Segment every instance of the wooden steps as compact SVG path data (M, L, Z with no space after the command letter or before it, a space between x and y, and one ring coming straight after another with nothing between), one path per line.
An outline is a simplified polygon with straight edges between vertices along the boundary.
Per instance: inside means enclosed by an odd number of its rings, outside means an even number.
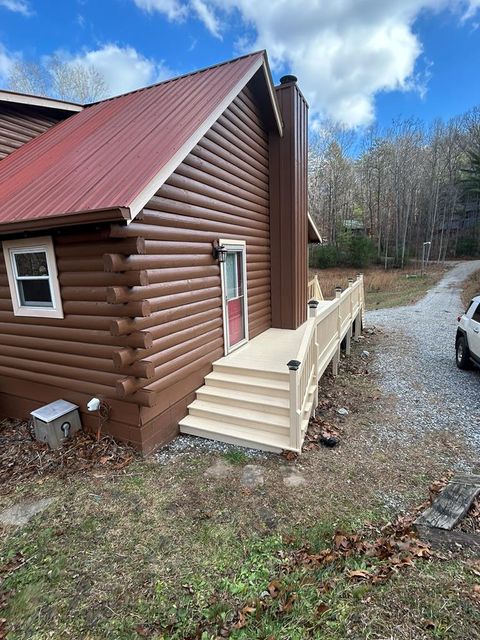
M231 407L242 407L246 409L254 409L258 411L265 411L284 416L289 417L289 406L288 399L280 396L257 394L243 391L239 391L233 395L231 389L213 386L211 384L207 384L197 391L197 399L206 402L210 401L220 405L227 405Z
M277 452L292 448L290 444L290 422L288 373L271 372L243 368L226 364L222 358L218 363L214 363L212 372L205 379L205 385L198 390L194 402L189 405L189 414L179 424L181 433L185 433L248 447L252 447Z
M253 448L277 453L281 453L284 449L289 449L289 439L281 437L277 434L274 436L269 432L265 432L261 429L257 429L254 435L246 431L237 425L231 425L226 422L217 422L188 415L180 422L180 429L181 433L188 434L245 447L253 447Z
M244 345L213 363L213 371L205 377L205 383L196 393L196 398L188 407L189 414L178 424L182 433L244 446L278 452L288 450L300 453L310 419L318 403L318 382L332 359L335 376L340 355L341 340L351 328L357 314L364 309L362 277L333 300L320 302L318 307L311 306L307 321L295 330L271 328L250 340ZM299 367L291 362L298 361Z
M241 374L221 373L217 372L214 364L214 371L206 376L205 380L205 384L210 386L221 387L237 391L241 391L249 393L257 393L274 397L288 397L289 388L288 381L277 381L273 385L271 380L266 377L265 378L249 375L248 371Z

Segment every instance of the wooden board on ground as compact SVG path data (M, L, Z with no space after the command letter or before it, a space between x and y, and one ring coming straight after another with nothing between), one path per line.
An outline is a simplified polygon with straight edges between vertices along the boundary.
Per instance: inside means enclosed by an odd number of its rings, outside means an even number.
M415 524L447 530L451 530L457 523L468 511L472 503L480 492L480 475L473 475L459 474L453 478L433 502L431 506L424 511L416 520Z
M468 533L461 531L448 531L426 526L416 526L417 531L421 539L426 541L434 548L446 549L452 551L464 551L473 552L477 555L480 555L480 534Z

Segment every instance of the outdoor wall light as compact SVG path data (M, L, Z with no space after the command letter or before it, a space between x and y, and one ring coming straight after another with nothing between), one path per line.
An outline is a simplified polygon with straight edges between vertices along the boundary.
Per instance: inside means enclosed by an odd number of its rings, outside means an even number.
M219 263L224 263L226 260L227 252L224 245L221 245L217 243L213 243L213 255L214 259L218 260Z

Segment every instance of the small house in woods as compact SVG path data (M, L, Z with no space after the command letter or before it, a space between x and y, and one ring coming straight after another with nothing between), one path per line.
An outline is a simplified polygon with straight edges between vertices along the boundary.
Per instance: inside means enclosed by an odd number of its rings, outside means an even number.
M0 416L27 418L32 410L60 398L78 404L85 426L97 430L101 418L85 408L91 397L100 397L108 408L102 429L147 453L182 432L278 451L300 449L308 418L317 401L316 381L332 358L335 366L341 340L349 339L355 319L358 330L362 307L361 280L354 282L332 302L313 302L307 319L307 243L318 235L307 215L307 105L293 76L287 76L274 88L265 52L259 52L94 104L82 105L0 91L0 404Z

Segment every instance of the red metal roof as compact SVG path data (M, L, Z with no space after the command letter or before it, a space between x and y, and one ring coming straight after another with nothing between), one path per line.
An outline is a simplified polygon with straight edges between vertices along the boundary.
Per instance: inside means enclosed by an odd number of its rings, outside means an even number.
M243 80L247 81L264 60L264 53L260 52L95 104L59 123L37 138L26 144L0 162L0 225L47 219L72 213L127 208L145 191L155 178L193 139L195 135L238 87Z

